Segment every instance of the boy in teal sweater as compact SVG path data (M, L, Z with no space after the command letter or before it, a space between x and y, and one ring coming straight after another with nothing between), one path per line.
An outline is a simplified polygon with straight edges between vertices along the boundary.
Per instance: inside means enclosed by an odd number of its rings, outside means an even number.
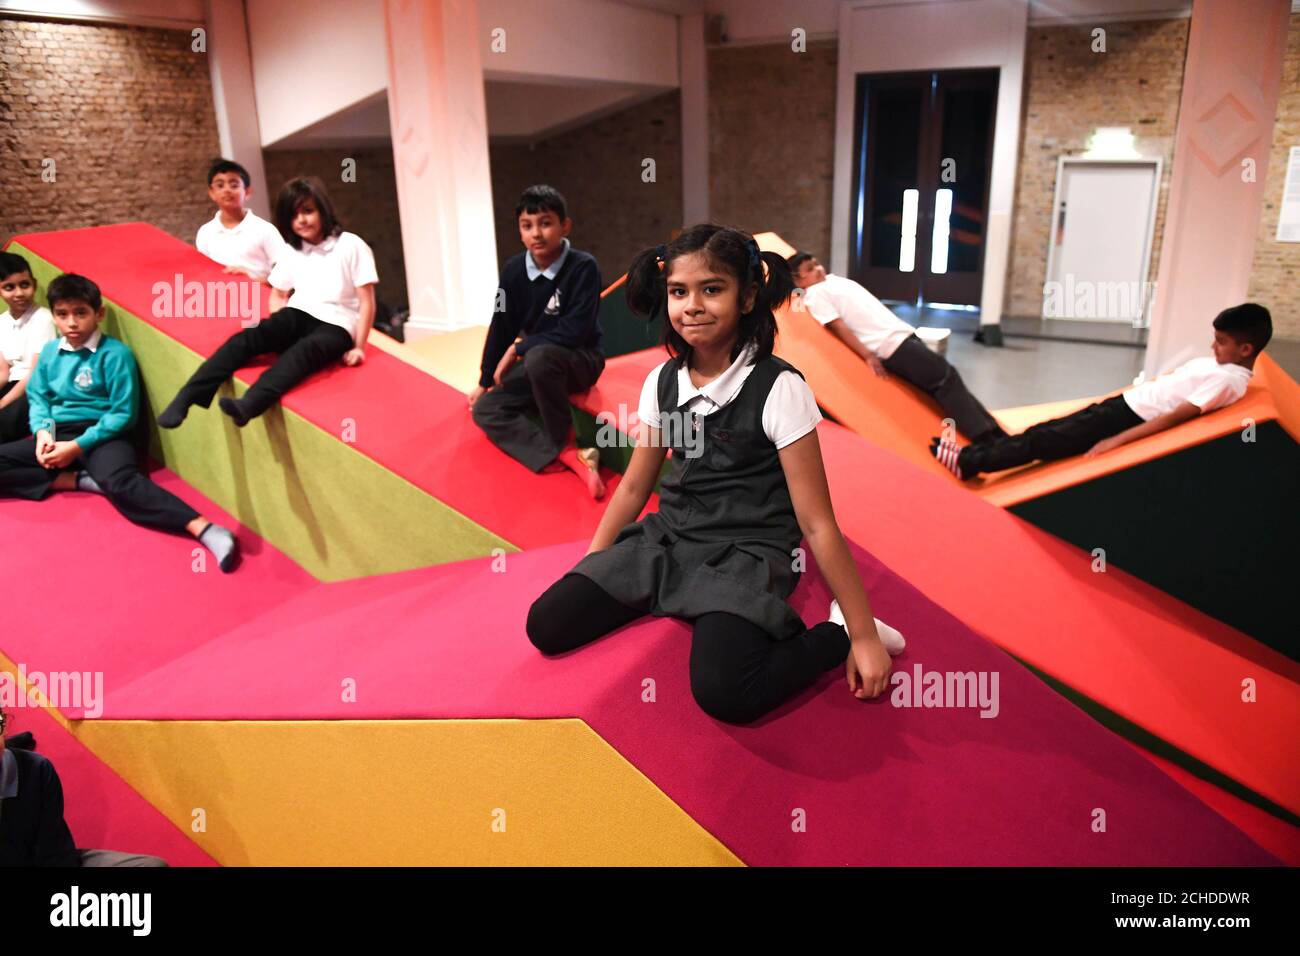
M238 541L230 531L205 519L187 504L141 474L129 434L138 414L139 392L136 362L128 346L97 329L105 314L99 288L90 279L69 272L50 282L47 297L60 337L44 346L28 383L32 437L0 445L0 496L42 500L52 490L77 490L105 494L117 510L138 525L192 535L214 554L223 573L234 569L239 559Z

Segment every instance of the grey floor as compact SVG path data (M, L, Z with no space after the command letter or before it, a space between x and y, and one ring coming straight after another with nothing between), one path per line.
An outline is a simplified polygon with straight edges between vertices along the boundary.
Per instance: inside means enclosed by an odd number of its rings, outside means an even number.
M990 408L996 409L1096 395L1128 386L1141 371L1145 349L1145 332L1113 327L1092 328L1096 324L1051 322L1051 332L1044 332L1041 320L1007 320L1004 325L1004 345L990 348L972 339L979 322L976 313L942 311L889 303L892 309L914 325L953 328L948 344L947 358L961 373L971 392ZM1269 354L1294 378L1300 379L1300 341L1277 340L1269 345ZM1095 335L1103 341L1083 341Z

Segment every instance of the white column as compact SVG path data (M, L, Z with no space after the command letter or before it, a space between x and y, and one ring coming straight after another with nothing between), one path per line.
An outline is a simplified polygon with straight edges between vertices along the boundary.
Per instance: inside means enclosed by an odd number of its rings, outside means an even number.
M384 0L389 76L388 99L404 257L411 312L406 328L408 338L490 323L498 279L477 0Z
M243 0L204 0L204 10L207 50L216 119L222 156L240 163L249 171L253 186L249 207L261 217L269 219L273 192L280 185L267 183L264 169L244 4Z
M1288 0L1194 0L1163 240L1144 374L1155 376L1197 355L1208 354L1213 317L1224 308L1245 301L1248 290L1277 107L1289 13Z
M683 226L706 221L710 218L707 63L704 14L679 16L679 46L683 187Z

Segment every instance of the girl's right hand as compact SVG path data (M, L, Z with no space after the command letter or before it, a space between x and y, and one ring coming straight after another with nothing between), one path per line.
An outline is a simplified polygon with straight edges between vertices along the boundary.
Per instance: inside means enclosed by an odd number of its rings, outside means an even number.
M471 408L488 390L482 386L477 386L468 394L468 404Z
M852 640L846 663L847 677L849 688L859 700L878 698L887 688L893 661L878 636L873 633L868 637Z

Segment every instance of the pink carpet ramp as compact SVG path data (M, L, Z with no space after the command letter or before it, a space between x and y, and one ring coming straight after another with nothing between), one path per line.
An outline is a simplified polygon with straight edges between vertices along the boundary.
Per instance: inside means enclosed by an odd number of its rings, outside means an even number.
M687 668L689 631L677 622L649 619L563 659L545 660L528 644L521 628L531 599L581 555L582 543L509 555L503 572L488 559L334 584L309 583L264 547L244 574L226 578L190 572L185 541L130 528L95 496L61 495L38 505L4 502L0 523L10 532L39 511L83 529L79 554L102 572L88 581L78 603L99 610L97 627L52 631L35 602L17 602L1 647L29 669L105 671L105 718L176 719L580 717L748 864L930 864L1267 865L1277 861L1144 758L863 552L855 552L880 615L908 633L912 645L896 666L899 671L981 671L999 674L999 716L985 720L973 709L907 709L853 700L833 672L814 690L756 727L736 728L713 722L690 699ZM820 619L827 602L826 587L811 573L795 596L806 621ZM38 533L29 561L53 561L67 546ZM151 612L126 598L139 581L149 581ZM1096 808L1106 811L1106 833L1090 829ZM356 702L342 702L345 678L355 680ZM645 679L655 680L655 702L641 700ZM4 552L0 573L15 574L12 551ZM797 814L806 820L806 833L791 828Z
M472 421L464 394L379 349L371 348L362 367L336 367L316 375L284 397L283 405L331 434L348 417L356 422L356 440L350 446L521 549L551 544L593 533L603 510L577 481L560 474L539 482L528 469L509 458L492 445ZM15 240L62 270L84 274L100 285L103 295L205 358L241 328L239 318L154 317L155 282L173 286L176 275L184 282L230 282L236 279L191 247L145 222L16 236ZM239 373L240 380L251 384L261 372L262 366ZM264 315L269 292L260 284ZM612 476L610 491L619 479Z
M7 730L11 735L31 731L36 738L37 750L55 765L64 791L66 820L78 847L85 849L104 849L159 856L173 866L217 866L216 862L44 711L39 708L21 708L12 711L13 724Z

